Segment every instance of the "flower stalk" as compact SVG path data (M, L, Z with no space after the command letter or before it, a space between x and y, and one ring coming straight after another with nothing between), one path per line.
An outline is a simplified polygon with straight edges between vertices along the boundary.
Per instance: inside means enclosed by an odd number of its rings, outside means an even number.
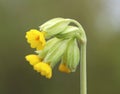
M77 25L79 27L80 31L78 35L79 42L81 45L81 47L80 52L81 50L80 54L81 52L80 61L80 94L87 94L87 71L86 58L86 52L87 40L86 35L84 30L80 24L80 23L75 20L70 20Z
M81 57L80 70L80 91L81 93L79 94L87 94L87 76L86 63L86 43L85 43L81 45Z

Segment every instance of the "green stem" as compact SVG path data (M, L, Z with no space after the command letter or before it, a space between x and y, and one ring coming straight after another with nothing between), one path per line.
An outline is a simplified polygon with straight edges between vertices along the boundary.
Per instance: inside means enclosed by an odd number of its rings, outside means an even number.
M86 50L87 40L86 35L84 30L80 24L80 23L75 20L71 19L69 20L74 23L79 27L80 31L78 32L79 34L77 36L80 41L79 42L81 46L81 51L80 49L81 55L80 60L81 58L80 65L80 94L87 94L87 77L86 64Z
M75 20L71 19L69 19L71 23L72 22L78 26L79 30L78 34L79 33L78 37L79 35L80 42L85 43L87 42L87 40L86 36L85 31L81 25L80 23Z
M87 77L86 64L86 44L87 43L81 45L81 56L80 69L80 87L81 89L80 88L81 92L80 90L81 94L87 94Z

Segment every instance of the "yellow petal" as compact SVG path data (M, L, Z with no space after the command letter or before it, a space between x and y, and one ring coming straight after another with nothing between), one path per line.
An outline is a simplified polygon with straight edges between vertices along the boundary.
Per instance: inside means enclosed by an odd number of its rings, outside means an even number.
M26 56L25 57L27 61L30 61L28 62L32 65L34 65L41 61L41 60L38 56L38 55L31 54Z
M70 73L71 71L70 70L65 64L61 63L59 67L59 71L66 73Z
M41 32L35 29L31 29L30 31L26 32L26 36L25 36L27 40L28 43L30 44L31 48L37 48L35 49L40 50L44 48L46 42L45 39L45 33L43 32Z
M34 65L34 70L36 70L36 71L41 73L42 76L46 76L45 77L50 79L52 76L52 69L49 64L42 62L37 63L39 64Z

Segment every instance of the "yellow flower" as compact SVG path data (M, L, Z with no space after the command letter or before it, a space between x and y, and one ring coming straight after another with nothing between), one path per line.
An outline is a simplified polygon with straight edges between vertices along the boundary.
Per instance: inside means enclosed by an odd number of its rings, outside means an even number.
M41 60L38 56L38 55L31 54L26 56L25 57L28 62L29 60L30 65L34 65L40 62Z
M36 71L41 73L42 76L46 76L45 77L50 79L52 76L52 69L49 64L42 62L37 63L39 64L34 65L34 70L36 70Z
M35 29L31 29L30 31L26 32L26 36L25 37L27 38L27 42L31 45L31 48L37 48L35 49L40 50L44 48L46 42L45 39L44 34L46 33L42 32L41 32Z
M67 73L68 73L72 72L70 70L65 64L61 63L59 67L59 71Z

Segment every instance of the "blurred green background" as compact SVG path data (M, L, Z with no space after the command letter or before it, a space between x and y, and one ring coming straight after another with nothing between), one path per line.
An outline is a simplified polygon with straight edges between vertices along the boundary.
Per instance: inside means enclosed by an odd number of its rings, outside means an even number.
M38 26L42 24L46 21L50 19L55 17L59 17L70 18L75 19L81 23L85 30L87 35L88 40L87 53L87 60L88 82L88 94L120 94L120 36L120 0L0 0L0 94L79 94L79 67L75 73L69 74L60 73L57 69L57 66L53 71L53 77L49 80L41 76L36 72L32 68L25 60L24 56L29 53L33 53L34 50L31 49L27 43L25 37L25 32L30 29L34 28L38 29Z

